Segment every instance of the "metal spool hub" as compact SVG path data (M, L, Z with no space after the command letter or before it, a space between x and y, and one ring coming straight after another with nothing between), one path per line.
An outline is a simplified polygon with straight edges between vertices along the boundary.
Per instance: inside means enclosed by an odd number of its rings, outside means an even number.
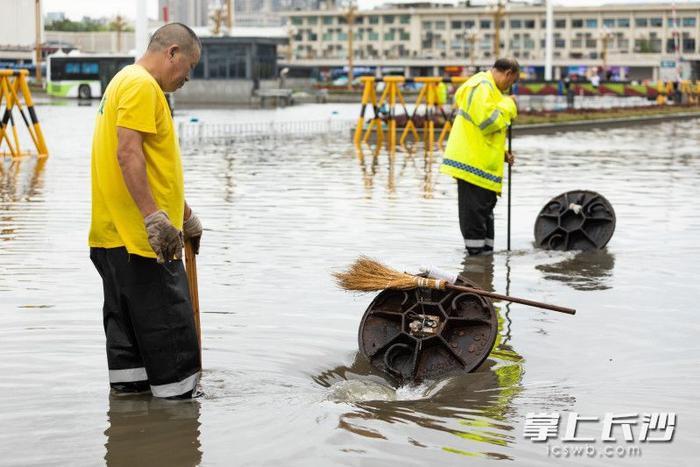
M497 333L497 317L490 299L473 294L450 291L441 291L425 289L412 289L407 291L395 290L384 290L377 295L366 311L362 319L359 332L359 349L372 366L402 382L437 378L449 373L473 371L487 358L494 344ZM479 286L460 277L459 283L475 287Z
M560 195L549 201L542 209L536 219L534 231L536 246L546 249L567 251L572 250L586 250L601 249L608 243L614 232L616 219L613 207L602 195L592 191L574 190Z

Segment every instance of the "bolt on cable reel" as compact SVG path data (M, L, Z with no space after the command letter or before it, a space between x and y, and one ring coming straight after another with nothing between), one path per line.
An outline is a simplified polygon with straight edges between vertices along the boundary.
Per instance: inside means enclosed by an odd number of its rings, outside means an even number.
M452 373L473 371L487 358L496 340L498 329L497 315L489 298L470 293L417 288L408 290L396 290L388 289L380 292L368 307L361 321L358 337L360 351L369 361L371 365L401 383L409 381L417 382L441 377ZM476 284L460 276L456 284L479 288Z
M537 217L534 228L535 242L537 246L544 249L565 251L572 250L589 250L602 249L610 240L615 230L616 218L613 207L606 198L596 192L584 190L574 190L559 195L551 199L541 210Z

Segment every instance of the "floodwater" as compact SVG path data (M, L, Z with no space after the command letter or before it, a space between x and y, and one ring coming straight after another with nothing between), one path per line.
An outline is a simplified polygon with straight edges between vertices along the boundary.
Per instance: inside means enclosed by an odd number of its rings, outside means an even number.
M519 158L513 174L512 252L506 252L506 199L501 199L496 209L497 253L491 258L465 259L458 227L455 183L438 172L439 153L426 160L424 153L388 155L356 154L347 134L240 141L232 145L187 146L183 154L187 197L206 227L198 263L203 330L203 398L180 404L139 397L109 397L101 315L102 285L88 258L90 140L96 108L72 105L37 108L52 156L42 168L33 159L1 166L0 219L0 464L29 466L352 465L364 466L485 465L646 465L693 465L700 448L698 287L700 251L700 129L695 122L517 138L513 146ZM498 350L473 374L396 389L371 371L357 352L357 327L374 294L351 294L335 288L330 273L344 268L362 252L408 272L428 263L450 272L465 272L484 287L522 297L573 307L579 312L574 316L496 302L503 322ZM533 248L533 226L538 211L552 197L575 188L599 191L613 204L617 215L616 231L606 250L593 253L549 252ZM639 442L644 413L676 413L675 433L671 442ZM523 435L527 413L560 413L559 438L537 443ZM614 428L615 443L601 443L604 414L636 414L632 443L625 443L621 425ZM577 436L594 438L591 442L563 442L567 418L571 412L600 419L579 422ZM245 120L247 111L187 111L177 116ZM300 106L287 111L301 118L337 111L330 106ZM604 457L604 447L641 449L641 457ZM596 455L563 458L563 447L597 448ZM279 111L256 111L257 117L277 118ZM337 112L355 115L356 107L341 107ZM663 430L650 430L649 438L663 436Z

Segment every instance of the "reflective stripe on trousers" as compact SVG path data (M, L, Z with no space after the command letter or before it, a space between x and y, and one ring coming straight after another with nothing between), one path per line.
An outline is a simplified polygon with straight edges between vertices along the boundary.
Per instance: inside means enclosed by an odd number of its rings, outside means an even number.
M121 383L143 381L149 380L144 366L138 368L125 369L115 370L109 370L109 379L110 383Z

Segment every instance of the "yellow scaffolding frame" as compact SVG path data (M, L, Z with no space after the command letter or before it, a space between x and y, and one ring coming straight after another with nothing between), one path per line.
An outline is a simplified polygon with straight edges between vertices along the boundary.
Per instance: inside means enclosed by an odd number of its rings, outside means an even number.
M363 78L365 85L363 91L363 106L360 119L358 119L358 126L355 131L355 144L358 144L358 135L362 128L359 123L364 123L364 113L368 102L374 105L374 117L368 126L362 139L362 143L367 143L371 135L373 128L376 128L377 134L377 148L381 147L384 139L383 134L382 120L379 115L379 109L386 104L389 110L388 117L388 131L387 148L390 153L394 153L396 149L396 122L395 109L397 100L402 103L405 109L405 101L398 86L406 80L402 77L398 76L390 76L383 79L386 85L377 103L376 98L376 94L374 90L374 78Z
M4 140L8 147L10 156L16 159L23 155L21 148L15 120L12 111L16 106L27 128L29 134L34 144L38 157L44 158L48 156L48 151L36 113L34 109L34 105L26 78L28 74L28 70L12 70L0 69L0 109L5 106L0 123L0 148ZM23 98L29 117L25 114L20 94ZM7 127L12 125L12 142ZM0 156L9 154L0 152Z
M400 76L388 76L379 80L372 77L360 77L363 87L361 105L361 109L353 135L353 141L356 146L369 143L372 133L376 130L376 146L378 151L384 144L384 123L381 113L384 106L388 107L387 128L387 149L392 153L396 151L397 135L396 106L400 104L406 116L406 123L402 130L398 142L404 149L408 149L406 144L410 134L416 143L421 139L416 126L416 116L420 106L425 106L425 118L423 122L423 144L432 151L435 144L435 116L441 113L445 120L437 141L439 148L443 150L444 142L452 127L452 120L455 114L454 107L448 115L438 96L439 92L438 87L444 80L440 77L417 77L414 81L422 85L418 94L413 111L409 112L400 87L406 80ZM469 77L451 77L450 81L456 88L464 83ZM386 84L379 99L377 99L376 87L377 81L382 81ZM375 113L370 120L366 119L367 110L370 105Z

